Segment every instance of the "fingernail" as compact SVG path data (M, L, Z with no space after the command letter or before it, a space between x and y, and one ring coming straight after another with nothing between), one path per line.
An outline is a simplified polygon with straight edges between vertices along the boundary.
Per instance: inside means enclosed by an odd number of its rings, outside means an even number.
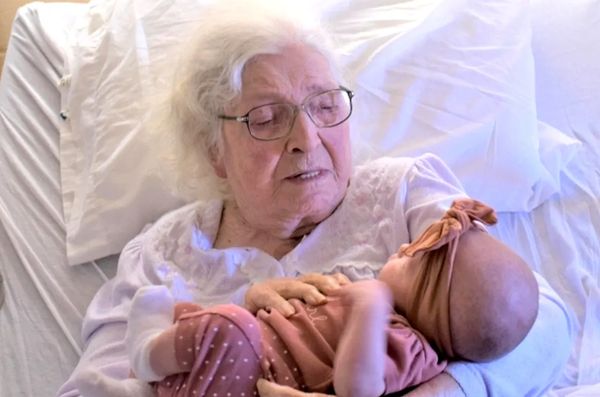
M291 315L295 314L295 310L292 308L288 308L285 310L284 317L288 318L287 317L293 316Z
M324 292L327 294L331 294L336 292L336 291L340 290L341 286L337 285L335 286L331 286L327 288ZM323 298L325 297L323 296L322 296Z
M327 297L319 294L320 295L311 296L311 301L313 302L307 302L315 305L319 305L327 302Z
M295 308L290 304L286 302L286 304L281 307L281 311L283 316L286 317L288 317L294 314L295 314Z

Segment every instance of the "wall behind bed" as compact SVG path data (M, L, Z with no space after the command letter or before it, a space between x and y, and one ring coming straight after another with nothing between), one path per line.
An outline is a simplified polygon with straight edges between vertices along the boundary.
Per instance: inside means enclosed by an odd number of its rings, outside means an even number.
M9 36L11 29L13 20L19 7L23 5L31 2L31 0L2 0L0 3L0 74L2 69L5 57ZM87 0L49 0L45 2L87 2Z

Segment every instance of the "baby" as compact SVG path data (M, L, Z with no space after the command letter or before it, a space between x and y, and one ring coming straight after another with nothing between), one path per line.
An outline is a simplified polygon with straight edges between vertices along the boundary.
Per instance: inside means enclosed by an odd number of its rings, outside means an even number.
M477 201L465 199L456 201L442 219L432 225L415 241L402 247L383 267L378 279L348 284L329 296L326 303L316 306L292 299L296 313L286 318L276 311L259 310L256 316L236 305L221 305L207 308L191 303L175 303L166 286L151 286L140 289L133 300L128 327L127 341L132 370L137 378L154 384L159 396L257 396L256 383L261 378L301 390L345 396L369 397L400 391L428 380L441 372L449 359L480 361L492 360L509 352L526 336L537 314L537 285L527 266L510 250L494 243L494 249L506 250L491 256L486 242L489 237L480 223L494 224L496 220L493 210ZM484 266L510 266L511 280L491 280L478 272ZM482 233L485 237L474 242L474 233Z

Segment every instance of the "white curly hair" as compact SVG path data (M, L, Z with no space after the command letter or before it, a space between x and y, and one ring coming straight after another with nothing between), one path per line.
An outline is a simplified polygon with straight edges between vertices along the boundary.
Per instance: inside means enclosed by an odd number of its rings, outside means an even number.
M252 58L262 54L276 54L289 45L300 44L308 46L322 54L328 61L333 74L342 83L341 72L334 54L331 36L322 27L318 15L306 7L298 5L299 1L218 1L209 9L203 9L198 24L199 28L190 35L188 43L184 46L182 58L174 73L173 84L168 96L165 117L166 129L173 140L175 149L173 162L177 171L177 187L186 197L197 198L225 197L229 192L227 182L215 176L209 161L210 152L220 154L222 121L216 116L223 113L225 107L241 94L242 84L242 74L245 66Z

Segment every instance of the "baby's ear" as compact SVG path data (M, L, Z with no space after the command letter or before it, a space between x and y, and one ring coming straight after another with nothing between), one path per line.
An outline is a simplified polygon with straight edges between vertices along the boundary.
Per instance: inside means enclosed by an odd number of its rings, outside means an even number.
M411 244L405 243L403 245L402 243L398 251L399 256L404 256L406 251L410 245Z
M212 146L208 151L210 163L215 173L219 178L226 179L227 177L226 167L225 167L223 154L221 150L216 146Z

